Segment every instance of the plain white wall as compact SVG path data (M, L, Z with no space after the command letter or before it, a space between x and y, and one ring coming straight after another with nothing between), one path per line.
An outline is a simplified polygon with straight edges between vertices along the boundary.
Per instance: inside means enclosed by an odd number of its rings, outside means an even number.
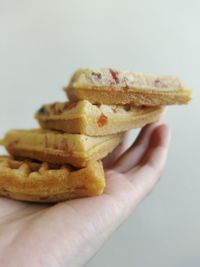
M173 267L200 266L200 195L199 191L200 185L199 165L200 135L199 115L200 111L199 99L200 39L200 1L196 0L150 0L125 0L121 1L113 0L76 0L70 1L36 0L22 1L0 0L0 133L1 137L9 128L22 127L26 128L38 126L33 118L33 112L44 103L59 100L64 102L65 96L61 89L68 79L70 74L78 67L86 66L95 67L108 66L118 68L162 74L172 74L180 76L186 85L194 89L194 99L190 105L179 107L169 107L167 121L172 129L172 143L167 167L161 181L154 192L141 204L132 216L114 235L88 265L98 267L102 266L107 267L135 266L139 267L154 266Z

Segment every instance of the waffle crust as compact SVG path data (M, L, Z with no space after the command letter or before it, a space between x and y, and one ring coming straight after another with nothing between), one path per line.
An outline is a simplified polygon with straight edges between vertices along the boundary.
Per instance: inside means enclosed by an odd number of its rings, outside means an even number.
M52 203L77 198L95 196L102 195L105 185L104 173L101 161L91 161L85 168L77 169L67 165L59 166L54 164L44 163L40 163L29 160L22 161L13 159L12 157L4 156L0 156L0 195L15 199L28 201L48 203Z
M86 100L81 100L77 102L54 103L45 105L37 112L35 116L39 123L42 128L47 129L61 130L61 131L69 133L83 134L91 136L97 136L108 135L117 133L129 130L133 128L140 128L149 123L151 123L157 120L162 110L162 107L135 107L128 105L95 105Z
M186 104L192 99L192 91L184 87L180 80L178 78L170 76L159 76L127 71L121 71L110 69L80 69L74 73L69 84L64 88L70 100L73 101L85 99L93 103L116 104L130 104L136 106L157 106L179 104Z
M29 158L56 164L70 164L76 167L83 167L87 165L89 161L94 160L98 160L103 158L109 154L121 141L124 133L99 137L91 137L83 135L74 134L70 134L54 131L39 129L33 129L31 130L12 130L7 133L4 138L1 142L6 148L11 155L23 158Z

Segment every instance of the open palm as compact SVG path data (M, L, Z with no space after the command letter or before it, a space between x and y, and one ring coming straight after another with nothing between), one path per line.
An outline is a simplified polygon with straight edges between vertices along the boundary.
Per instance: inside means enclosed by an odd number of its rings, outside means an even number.
M0 258L1 266L6 267L46 267L83 266L102 244L123 221L127 218L137 205L151 190L157 182L165 163L167 155L170 136L168 127L164 125L160 122L144 127L133 145L128 147L127 139L106 159L105 164L107 185L104 194L98 197L78 199L64 202L53 205L46 205L25 203L4 198L0 198Z

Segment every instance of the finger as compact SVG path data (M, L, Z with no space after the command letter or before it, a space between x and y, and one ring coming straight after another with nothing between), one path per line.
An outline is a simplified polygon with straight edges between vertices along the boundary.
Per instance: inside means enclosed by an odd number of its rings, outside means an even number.
M158 121L154 123L144 126L134 143L116 162L113 167L116 171L123 173L128 171L128 170L134 166L136 166L145 152L148 146L150 137L155 128L159 126L164 120L166 113L166 108L164 108L162 112Z
M104 168L108 169L112 167L113 165L124 152L130 147L131 143L131 132L133 131L129 131L125 133L122 143L116 148L113 151L113 152L108 155L103 161Z
M139 135L136 139L133 145L136 146L140 145L141 143L144 144L148 145L149 139L152 133L157 126L162 124L164 121L166 116L167 108L168 107L163 107L163 110L159 117L159 119L155 122L147 125L143 127Z
M160 163L162 159L163 158L156 157L154 163L154 158L153 156L156 151L157 152L162 152L168 148L171 136L169 128L167 125L164 124L157 127L152 134L149 144L148 150L146 152L143 156L140 163L141 166L149 164L152 165L150 166L155 168L159 167L161 165ZM159 154L155 154L155 155L159 156Z
M138 193L139 192L141 199L151 190L158 180L160 176L166 162L169 146L171 136L169 128L165 125L162 125L156 128L151 137L150 145L144 156L141 160L140 167L134 168L127 172L128 178L134 185L134 189L135 187Z

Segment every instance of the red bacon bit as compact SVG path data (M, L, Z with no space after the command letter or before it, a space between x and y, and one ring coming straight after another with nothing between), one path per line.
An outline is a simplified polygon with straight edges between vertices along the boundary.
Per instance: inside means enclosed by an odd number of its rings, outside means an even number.
M62 113L62 109L59 107L60 106L56 104L58 103L55 103L50 106L50 110L55 114L53 115L58 115Z
M66 104L65 102L64 109L65 110L70 110L76 107L77 103L78 102L67 102Z
M92 72L92 74L91 72L92 76L94 76L98 79L100 80L102 78L101 73Z
M154 82L154 84L156 87L160 87L163 88L168 87L168 85L166 81L158 79L157 78Z
M112 77L116 84L120 83L119 82L118 74L120 74L118 72L111 69L109 69L110 72Z
M159 78L158 80L157 78L154 82L155 85L159 84L160 82Z
M99 127L103 127L107 122L108 119L107 116L106 116L102 113L99 118L98 117L97 123Z
M65 106L60 106L59 104L55 103L51 105L50 110L54 113L52 114L57 115L61 114L64 110L70 110L75 107L76 107L77 103L75 102L68 102L63 105Z

